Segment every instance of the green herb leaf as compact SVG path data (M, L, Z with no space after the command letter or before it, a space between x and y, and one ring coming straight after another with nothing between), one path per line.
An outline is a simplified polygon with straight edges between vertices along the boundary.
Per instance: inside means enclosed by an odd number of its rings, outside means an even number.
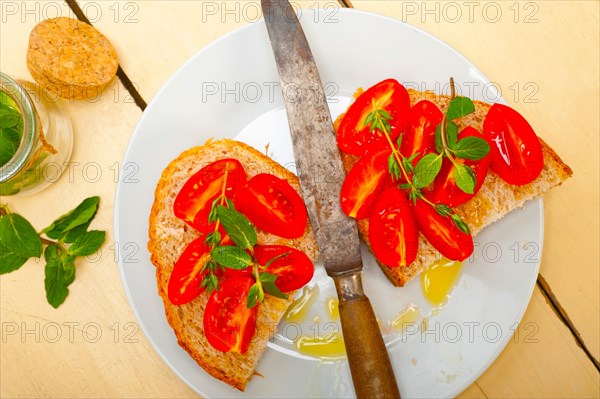
M376 112L377 111L372 111L372 112L368 114L363 125L363 128L368 126L373 122Z
M240 270L244 269L252 264L252 260L251 256L239 247L235 246L222 246L214 248L211 252L211 257L219 264L231 269Z
M434 153L430 153L421 158L417 164L414 171L413 178L413 184L418 188L422 188L426 187L433 182L435 178L438 174L441 168L442 164L442 157L439 155Z
M397 143L397 148L400 149L401 147L401 146L403 139L404 134L402 133L400 133L397 140L396 145Z
M99 197L93 197L87 198L74 209L66 214L57 219L49 226L45 228L42 232L52 239L60 239L69 231L90 221L95 215L98 209L99 201Z
M396 160L394 154L391 154L388 158L388 170L393 179L398 180L400 177L401 172Z
M212 246L216 246L220 244L222 240L222 239L221 235L219 231L214 231L207 234L207 235L205 239L205 243Z
M265 282L270 283L268 282L274 283L276 280L278 276L274 274L266 272L262 272L259 276L259 281L261 282Z
M458 138L458 126L454 123L452 121L448 121L447 123L446 130L446 137L448 148L452 149L455 148Z
M104 242L105 238L105 231L100 231L94 230L89 232L85 233L75 240L72 245L68 248L67 253L68 255L77 256L87 256L91 255L97 251Z
M214 291L219 289L219 285L218 278L212 273L208 273L210 274L205 275L201 283L201 286L206 288L207 292L210 293Z
M72 229L71 229L64 234L61 239L64 243L72 243L87 232L87 230L91 224L92 220L89 220L89 221Z
M451 218L454 223L460 231L466 234L470 234L470 230L467 224L462 220L460 216L456 214L451 214Z
M490 146L483 138L472 136L467 136L460 140L452 149L452 151L456 157L464 159L477 160L484 158L488 154L490 150Z
M259 288L259 283L255 283L250 289L248 293L247 300L247 308L252 308L256 305L258 301L263 301L264 299L264 294L260 287Z
M26 262L28 258L23 256L16 246L10 246L5 244L4 242L0 241L0 274L8 273L18 269Z
M391 114L384 109L380 109L379 112L380 117L384 120L391 120L392 118Z
M404 168L408 174L414 173L413 172L414 170L414 166L412 162L412 159L408 158L402 157L402 163Z
M6 259L7 263L3 261L0 267L0 275L20 268L29 257L40 257L42 252L42 244L39 236L31 224L21 216L15 213L10 213L0 217L0 240L3 244L2 255L2 259Z
M17 150L19 143L15 143L8 135L7 130L0 129L0 166L2 166L9 162L15 154Z
M2 106L4 107L0 107L0 128L4 129L7 128L11 128L18 125L22 120L21 114L17 111L7 106Z
M271 295L277 297L277 298L288 299L288 295L285 294L279 290L279 289L274 282L262 282L263 288L266 293Z
M444 152L444 148L443 143L441 137L441 131L442 123L440 123L437 127L435 133L435 138L436 152L440 154Z
M454 178L457 185L463 191L468 194L473 194L476 182L475 175L471 167L464 164L456 163L454 166Z
M453 211L449 206L442 204L437 204L435 207L435 209L440 215L445 217L450 215L454 212Z
M463 117L472 113L476 110L473 103L469 98L465 97L456 97L451 101L446 114L447 120L449 121Z
M44 252L44 256L46 260L45 273L45 281L46 297L49 304L55 308L61 305L65 300L69 293L68 287L74 280L75 274L74 257L62 253L59 247L53 244L48 246Z
M244 249L252 248L256 243L257 240L256 231L251 222L243 215L233 209L229 209L218 204L217 209L218 216L226 231L229 236L236 245Z

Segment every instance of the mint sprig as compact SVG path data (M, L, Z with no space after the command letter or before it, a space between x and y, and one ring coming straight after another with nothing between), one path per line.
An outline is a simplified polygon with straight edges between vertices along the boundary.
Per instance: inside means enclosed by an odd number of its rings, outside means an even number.
M207 288L208 293L218 289L219 283L215 273L220 268L227 268L240 271L251 267L255 282L251 287L247 296L247 307L251 308L264 301L265 293L287 300L288 296L280 291L275 284L277 276L264 271L274 261L290 254L291 252L278 255L268 261L265 266L259 265L254 255L254 248L257 243L257 233L253 224L242 214L236 210L233 202L223 195L214 200L208 218L209 223L222 224L227 235L235 245L221 245L221 235L218 230L218 224L213 232L206 235L205 242L212 247L210 254L211 258L204 267L207 272L200 285Z
M435 204L427 199L423 193L423 189L432 184L439 173L445 156L454 164L454 176L458 187L468 193L473 194L476 182L474 172L469 166L455 160L454 156L465 159L482 159L489 151L489 146L485 140L475 137L467 137L458 141L458 127L452 120L466 116L474 112L475 108L471 100L465 97L454 97L454 79L450 78L452 92L451 101L441 123L436 128L435 139L437 152L424 155L413 168L413 162L420 154L413 154L409 157L405 157L400 151L403 134L398 135L397 146L392 143L390 124L391 115L387 111L377 108L373 100L373 111L366 117L364 127L369 127L371 132L377 129L385 136L392 151L388 159L388 171L394 181L404 178L405 182L399 184L399 188L406 191L409 199L415 203L420 200L435 208L440 215L450 218L457 228L467 234L471 233L465 222L449 206Z
M33 257L40 258L44 247L43 255L46 262L45 269L45 283L46 297L49 304L56 308L64 302L69 293L68 287L75 280L75 264L78 257L91 255L100 249L105 240L105 231L86 231L98 210L99 202L99 197L91 197L84 200L80 205L70 212L60 217L38 234L29 221L20 215L9 211L7 206L0 205L0 275L17 270L25 264L27 260ZM47 238L41 237L44 232ZM49 238L57 240L52 242Z

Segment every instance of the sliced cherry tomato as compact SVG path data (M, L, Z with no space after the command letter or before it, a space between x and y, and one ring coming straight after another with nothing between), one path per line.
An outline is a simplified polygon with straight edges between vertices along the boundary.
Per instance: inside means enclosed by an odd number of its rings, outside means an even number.
M254 249L254 254L259 265L266 266L269 261L275 259L264 271L278 276L274 284L283 292L288 292L296 290L303 287L312 279L314 272L314 267L311 261L305 253L290 247L279 245L268 245L264 246L256 246Z
M252 277L252 267L247 267L247 268L239 270L229 268L225 268L223 272L222 270L220 273L223 279L229 279L231 278L243 276L248 277Z
M475 174L476 182L473 195L465 192L457 186L454 177L454 167L451 161L444 157L442 167L434 183L433 190L425 196L430 200L437 204L444 204L454 208L474 197L481 187L487 174L491 156L489 155L477 161L460 159L456 158L457 162L463 163L471 167ZM472 127L468 126L459 133L458 140L468 136L480 137L486 140L490 144L489 139Z
M443 115L439 108L433 103L426 100L422 100L414 105L411 109L409 115L409 130L403 137L401 145L401 152L406 158L411 157L413 154L420 153L413 161L413 163L416 167L418 160L428 153L435 151L435 132L443 117Z
M256 330L257 305L250 309L247 308L247 298L249 290L255 282L252 277L238 276L222 281L218 290L212 293L206 305L203 318L204 332L209 343L216 349L223 352L237 352L243 354L247 351Z
M471 255L474 249L472 235L464 233L458 229L452 220L448 217L441 216L434 208L422 200L417 200L416 205L411 204L415 212L416 221L420 231L431 244L445 257L451 260L462 261Z
M307 213L305 205L301 197L287 181L270 174L260 174L251 178L243 188L239 189L234 197L234 202L237 209L242 213L258 228L284 238L298 238L304 234L307 223Z
M539 139L530 125L518 112L507 106L500 104L494 104L489 111L483 125L484 132L491 137L491 170L495 172L509 184L522 185L530 183L540 175L544 164L542 148Z
M412 212L404 193L394 186L383 191L373 208L369 221L369 241L375 256L379 261L391 268L408 265L415 260L418 248L418 230Z
M365 127L365 122L369 114L374 111L373 102L378 109L384 109L393 117L389 121L391 128L391 139L395 142L400 133L406 131L410 104L410 99L406 89L394 79L387 79L373 86L360 95L347 111L337 131L337 140L339 148L344 152L355 155L362 155L370 148L381 148L388 145L384 134L378 130L371 132L370 126Z
M196 229L201 229L203 224L207 223L208 216L213 202L222 192L225 184L225 193L228 198L231 198L237 189L245 184L246 180L246 175L243 167L240 162L234 159L224 159L212 163L201 169L192 176L184 185L175 199L173 207L175 216L183 220Z
M204 266L210 258L210 247L204 243L204 237L200 237L191 242L186 248L175 264L170 276L168 286L168 297L171 303L175 305L182 305L190 302L206 289L200 285L205 274L202 270Z
M343 184L340 197L342 209L348 216L358 219L362 219L368 217L372 207L381 191L392 184L392 180L388 170L388 158L392 150L384 150L365 154L353 167L347 176Z

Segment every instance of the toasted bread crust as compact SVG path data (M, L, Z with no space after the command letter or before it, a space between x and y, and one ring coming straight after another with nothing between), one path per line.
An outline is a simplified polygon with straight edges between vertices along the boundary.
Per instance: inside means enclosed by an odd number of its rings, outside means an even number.
M168 281L174 264L189 242L198 237L198 233L173 215L172 206L175 197L187 179L204 166L219 159L236 158L245 168L249 178L259 173L271 173L288 181L298 192L299 186L297 177L275 162L246 144L230 140L221 140L187 150L169 164L162 174L155 191L155 199L150 215L148 248L151 254L151 261L156 267L158 291L163 301L168 322L175 332L180 346L184 349L211 375L242 391L253 375L258 361L266 347L268 341L274 334L281 318L292 300L294 293L290 293L289 300L285 300L267 296L264 303L259 305L256 334L246 354L219 352L209 344L203 332L203 313L209 296L205 292L188 304L180 306L172 305L168 299L167 293ZM309 225L303 237L292 240L284 239L258 231L258 243L288 245L304 251L315 262L317 254L317 246Z
M514 186L505 182L496 174L490 171L487 176L480 190L474 198L456 208L457 212L469 226L474 236L486 226L498 220L512 210L523 206L525 202L543 194L551 188L559 185L571 176L573 172L560 158L553 149L540 138L544 159L544 167L539 177L532 183L522 186ZM383 272L394 285L402 286L423 271L436 260L441 258L441 254L419 233L418 255L415 261L406 267L390 268L378 262ZM480 101L473 101L475 108L474 113L458 121L459 131L470 125L480 131L483 127L483 123L491 105ZM432 92L421 92L410 89L411 106L422 100L428 100L434 103L444 112L447 108L451 97L436 94ZM358 220L359 233L370 249L369 236L369 219ZM348 173L360 158L352 155L343 154L344 167ZM336 131L343 117L343 113L336 120L335 126Z

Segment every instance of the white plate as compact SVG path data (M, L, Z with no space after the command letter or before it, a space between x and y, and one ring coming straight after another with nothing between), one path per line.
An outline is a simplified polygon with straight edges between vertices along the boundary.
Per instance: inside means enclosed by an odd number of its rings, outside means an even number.
M348 397L354 396L347 361L322 362L296 353L288 343L297 333L285 328L269 346L257 369L265 378L254 377L244 394L209 376L178 345L174 334L166 320L146 246L149 214L155 186L165 166L187 148L204 143L210 137L238 138L261 149L270 142L269 155L293 170L291 147L275 65L264 23L260 21L235 31L201 51L176 72L149 105L137 127L125 156L115 202L115 233L120 255L119 263L126 292L137 318L149 340L172 369L194 390L206 397ZM482 232L476 239L475 256L465 265L463 274L446 307L437 311L424 299L418 278L403 288L391 287L368 253L364 252L366 289L381 320L389 319L409 304L414 303L428 319L427 330L385 336L403 397L452 397L458 395L484 372L509 341L529 301L537 276L543 239L543 208L541 200L535 200ZM359 87L367 87L390 76L410 87L448 93L447 81L451 75L471 98L492 101L502 101L486 77L459 53L432 36L396 20L358 11L341 9L337 13L301 10L301 21L320 71L334 118L349 104L352 92ZM322 324L326 319L323 302L334 293L320 266L313 282L321 287L320 303L313 304L310 316L321 315ZM312 328L305 322L300 328Z

